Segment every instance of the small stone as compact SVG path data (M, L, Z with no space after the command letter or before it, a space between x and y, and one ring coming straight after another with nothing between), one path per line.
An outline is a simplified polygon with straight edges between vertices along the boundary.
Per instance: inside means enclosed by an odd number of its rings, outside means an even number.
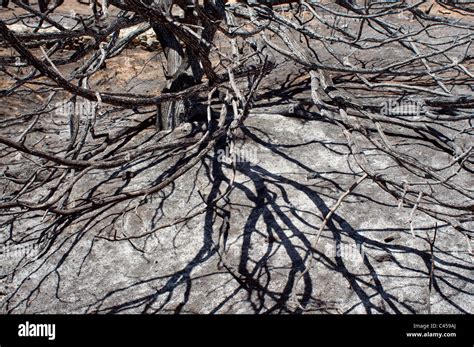
M389 243L393 241L401 238L400 234L396 233L392 234L388 236L384 239L384 242Z
M308 173L307 176L307 180L319 178L321 176L316 172L311 172L313 173Z
M387 253L379 255L375 256L374 255L374 259L378 262L382 262L391 261L392 259L392 255L388 253Z

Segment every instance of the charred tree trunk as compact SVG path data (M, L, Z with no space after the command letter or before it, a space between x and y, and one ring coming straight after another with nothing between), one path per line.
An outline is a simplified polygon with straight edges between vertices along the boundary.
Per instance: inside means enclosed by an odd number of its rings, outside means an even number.
M166 86L162 91L163 93L172 92L183 90L189 86L191 81L192 77L187 66L187 58L184 51L175 35L166 28L156 25L154 30L163 50L166 61ZM157 127L161 130L173 128L180 122L185 110L181 109L182 101L173 101L161 103L158 107L158 112L156 122Z
M201 49L201 57L195 47L191 47L186 45L180 41L174 32L161 25L153 25L154 31L161 46L166 60L166 71L165 75L167 82L162 92L165 93L182 91L202 81L204 74L204 69L201 61L203 53L207 57L210 52L210 48L202 45L200 42L197 42ZM187 119L191 109L198 106L194 102L193 98L184 100L177 100L161 103L158 107L157 111L156 124L157 128L161 130L172 129ZM187 24L205 27L199 33L203 42L212 42L216 31L216 27L198 13L196 13L195 6L196 0L188 0L179 4L184 13L183 22ZM214 20L219 19L224 17L224 9L222 0L206 0L204 8L210 18ZM171 13L173 4L169 3L162 3L168 13Z

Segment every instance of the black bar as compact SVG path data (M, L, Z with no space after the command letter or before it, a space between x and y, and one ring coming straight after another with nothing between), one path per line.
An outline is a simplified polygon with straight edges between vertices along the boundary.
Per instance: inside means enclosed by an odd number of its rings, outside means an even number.
M5 315L0 317L0 347L25 346L69 346L73 344L96 345L166 346L187 343L206 346L213 345L225 346L230 343L234 345L266 347L274 343L280 344L291 343L291 347L303 344L311 346L335 346L342 343L352 346L406 346L473 346L474 341L472 316L468 315L352 315L348 316L334 315L247 316L241 315L201 316L183 315L179 316L123 315ZM24 334L28 326L32 334L43 331L47 335L48 330L43 326L38 327L31 324L55 324L55 333L54 340L47 337L18 336L20 326ZM407 336L414 333L422 336Z

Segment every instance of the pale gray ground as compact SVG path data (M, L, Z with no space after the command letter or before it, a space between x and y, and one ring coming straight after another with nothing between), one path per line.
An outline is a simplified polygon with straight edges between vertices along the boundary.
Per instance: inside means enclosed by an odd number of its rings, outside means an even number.
M333 125L321 122L308 122L276 115L253 115L246 122L242 137L237 143L258 159L255 163L239 163L235 181L235 186L224 209L229 218L225 246L225 263L234 270L252 278L259 283L252 283L235 278L224 267L216 250L219 233L211 228L210 213L197 216L184 225L162 229L144 241L112 242L93 238L99 230L108 230L107 235L123 230L130 235L183 216L182 212L203 204L196 188L205 196L214 193L205 170L193 170L178 180L173 193L165 202L160 222L157 207L162 200L159 196L150 197L134 212L139 199L130 203L131 211L124 213L125 204L120 204L97 217L92 230L80 229L75 225L67 227L61 236L65 243L38 271L34 271L45 259L34 261L3 281L4 295L18 289L7 306L15 312L42 313L141 312L241 313L263 312L275 306L275 299L289 294L296 272L303 269L308 247L319 227L322 219L339 195L355 181L342 136ZM428 309L428 265L430 256L426 233L432 234L435 221L418 212L415 216L415 238L411 235L408 223L411 208L397 208L398 201L383 193L372 181L364 181L340 207L315 250L316 262L298 289L299 296L310 302L310 312L374 313L383 312L426 313ZM431 296L431 313L473 312L473 269L465 238L451 228L440 224L435 249L435 289ZM152 180L161 172L158 165L142 174L142 181ZM378 167L389 167L391 162L374 154L371 162ZM427 151L418 153L428 159L442 162L443 158L430 158ZM13 264L2 261L2 272L7 271ZM308 172L317 172L319 177L307 180ZM392 234L396 239L388 243L383 240ZM363 257L359 254L356 244L362 244ZM341 245L340 254L335 251L335 245ZM54 270L66 253L68 257ZM5 301L1 311L6 313ZM472 184L472 176L465 183Z

